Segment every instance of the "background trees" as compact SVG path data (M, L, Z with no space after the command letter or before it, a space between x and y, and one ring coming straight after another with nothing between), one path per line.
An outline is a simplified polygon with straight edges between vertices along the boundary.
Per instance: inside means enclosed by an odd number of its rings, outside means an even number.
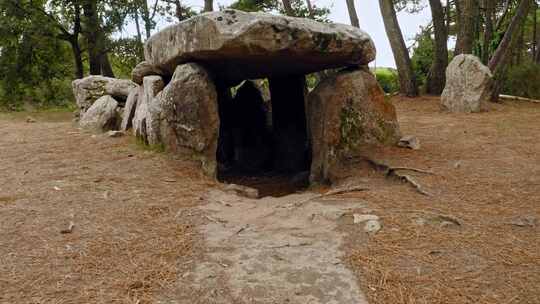
M121 77L128 77L133 66L143 59L143 44L154 32L158 23L178 22L201 12L224 8L215 6L213 0L200 1L200 5L191 8L182 0L0 0L0 107L15 109L26 103L42 106L67 104L71 101L70 82L89 74L98 74ZM418 91L439 95L444 87L446 66L455 54L470 53L477 56L492 69L496 78L495 96L500 92L527 97L540 98L540 81L530 81L540 74L540 32L538 28L539 0L379 0L387 34L392 47L399 77L392 70L384 69L380 80L385 88L392 91L398 89L405 95L415 96ZM229 6L239 10L273 12L328 22L329 9L311 0L238 0ZM405 17L423 9L429 9L433 19L421 29L414 39L403 37L396 14ZM347 5L347 13L353 26L359 25L356 9L361 3L354 0L343 0ZM128 26L136 34L126 37L122 34Z

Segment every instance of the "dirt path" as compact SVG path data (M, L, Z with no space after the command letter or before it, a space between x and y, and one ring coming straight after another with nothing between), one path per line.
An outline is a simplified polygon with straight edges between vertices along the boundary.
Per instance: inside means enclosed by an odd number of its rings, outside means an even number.
M215 299L210 292L199 303L354 303L367 303L352 272L342 263L344 234L336 231L338 220L353 209L362 208L362 202L350 202L338 204L331 204L321 201L315 193L296 194L278 198L267 197L257 200L243 198L217 190L211 190L207 197L207 203L202 208L209 212L209 221L202 229L208 248L208 261L197 265L192 282L199 286L219 290L224 288L230 291L229 296Z

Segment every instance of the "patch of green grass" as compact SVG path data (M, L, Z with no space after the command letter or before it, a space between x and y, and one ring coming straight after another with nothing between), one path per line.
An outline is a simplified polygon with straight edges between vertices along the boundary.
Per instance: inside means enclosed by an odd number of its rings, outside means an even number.
M157 144L149 144L143 139L139 137L135 136L133 136L134 140L134 143L136 147L145 151L149 151L159 153L164 153L166 149L165 150L165 146L163 143Z

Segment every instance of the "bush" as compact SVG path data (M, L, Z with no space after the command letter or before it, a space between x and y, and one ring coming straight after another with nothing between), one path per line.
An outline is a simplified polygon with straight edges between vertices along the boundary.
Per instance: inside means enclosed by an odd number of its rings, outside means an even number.
M377 68L374 73L380 85L386 93L394 93L398 91L400 87L398 74L396 70L389 68Z
M536 99L540 99L540 64L529 63L510 67L505 79L503 86L503 93L505 94Z

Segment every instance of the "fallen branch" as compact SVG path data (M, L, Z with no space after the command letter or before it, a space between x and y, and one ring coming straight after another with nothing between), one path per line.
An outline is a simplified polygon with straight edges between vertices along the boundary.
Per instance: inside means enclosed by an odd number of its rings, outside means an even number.
M370 189L363 186L355 185L357 186L352 186L334 189L307 199L294 203L294 207L298 207L306 203L315 199L317 199L329 196L353 192L357 192L370 190Z
M519 101L523 101L535 103L540 103L540 100L532 99L523 97L508 95L501 94L500 96L499 94L499 98L506 99L516 100Z
M400 170L406 170L421 173L433 175L437 175L435 172L427 170L410 167L398 166L400 167L393 167L384 163L368 158L364 159L378 170L382 171L388 176L392 175L395 171Z
M405 174L401 174L396 172L394 172L394 175L397 177L413 186L420 194L427 196L432 196L431 193L430 193L423 189L422 185L415 180L415 179L410 176Z
M369 163L378 170L382 170L387 177L396 177L403 181L407 182L417 190L420 194L428 196L432 196L432 194L425 190L420 183L415 180L414 178L409 175L400 173L397 171L401 170L405 170L434 175L436 175L434 172L421 169L414 168L408 167L392 167L386 164L377 161L372 159L366 158Z

